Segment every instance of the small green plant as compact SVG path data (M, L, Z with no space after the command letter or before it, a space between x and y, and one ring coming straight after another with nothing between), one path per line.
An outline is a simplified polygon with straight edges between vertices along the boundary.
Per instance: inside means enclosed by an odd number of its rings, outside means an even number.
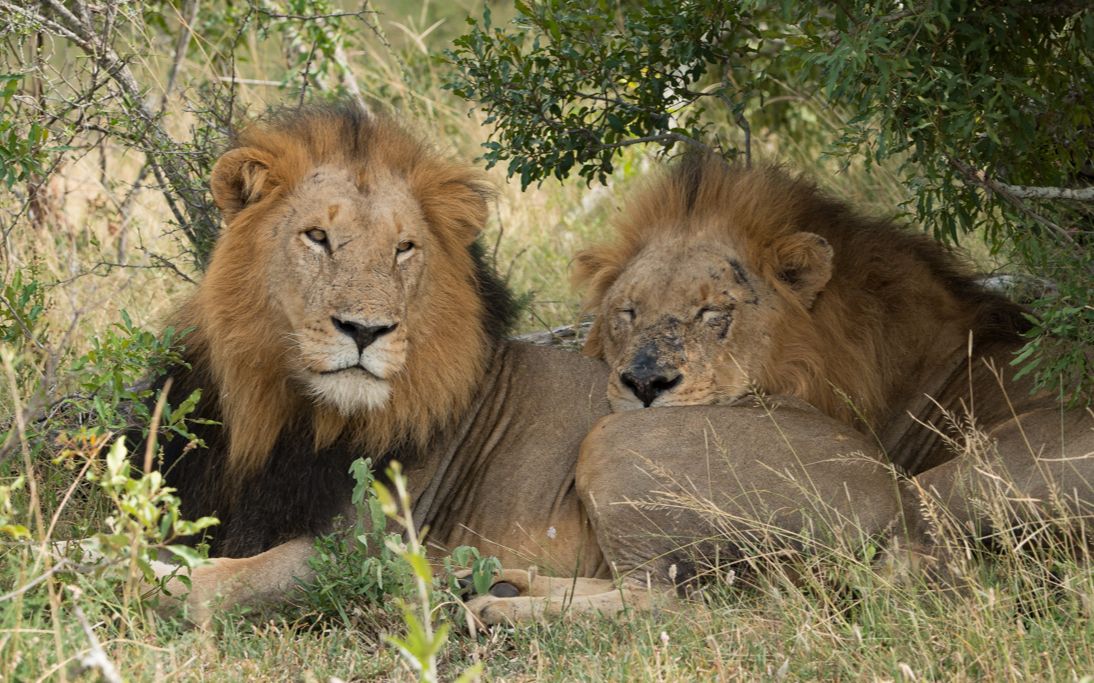
M385 640L397 648L410 667L417 672L420 681L434 683L438 680L436 657L447 641L449 624L433 625L433 599L434 579L432 569L413 519L411 502L407 487L407 481L398 462L393 462L387 473L388 479L394 487L394 492L379 482L374 481L372 487L385 515L402 526L405 531L404 540L392 537L387 540L388 549L401 558L411 567L417 592L416 605L405 599L398 599L407 631L403 637L388 636ZM482 669L480 662L468 668L455 680L459 683L478 679Z
M355 481L351 500L356 512L352 534L334 533L320 537L316 543L316 552L309 562L317 577L302 587L308 604L320 613L335 614L348 626L352 624L351 615L354 605L375 605L386 611L391 611L419 596L415 565L402 554L405 544L400 534L390 530L386 511L377 487L384 488L375 479L371 459L364 458L353 461L349 470ZM455 576L460 569L469 568L474 589L480 593L486 592L500 564L495 557L483 557L475 547L459 546L441 561L450 580L446 588L453 594L462 590ZM440 584L429 574L428 583L431 605L445 599Z
M102 467L88 470L87 479L96 484L112 505L112 513L105 518L106 531L96 534L97 550L110 563L122 564L129 568L125 597L129 598L138 578L153 583L158 579L152 563L160 550L173 554L183 567L191 569L205 561L201 554L192 547L173 542L181 538L195 535L219 522L215 517L205 517L192 521L183 520L179 512L180 501L166 485L160 472L136 473L131 466L124 438L119 437L111 444ZM100 449L96 448L92 452L93 458Z
M17 107L13 105L13 98L23 85L24 75L17 73L0 73L0 179L9 191L17 183L41 174L45 156L44 147L50 131L40 121L34 120L27 121L18 116Z
M349 626L351 606L362 603L388 606L387 596L408 597L413 590L411 568L392 551L388 541L398 541L398 534L387 533L385 515L372 489L374 478L371 459L356 459L349 469L355 480L352 501L357 514L352 534L334 533L320 537L316 543L316 551L310 563L318 578L303 587L309 605L321 613L336 614Z
M71 368L78 390L70 398L68 404L71 408L94 416L94 423L105 429L116 430L135 424L148 424L151 417L149 405L153 390L144 379L172 366L186 365L180 353L180 341L189 330L179 332L169 326L159 336L135 325L125 310L120 313L121 320L108 327L103 334L90 340L92 348L73 363ZM182 421L195 407L201 393L196 392L178 406L166 407L164 427L177 432L182 429Z
M2 286L3 304L0 308L0 342L11 346L16 352L38 341L46 332L42 319L48 305L44 287L38 276L37 268L32 265L28 270L15 269L9 281Z
M30 538L29 529L23 524L15 521L15 509L12 499L12 494L22 489L25 484L25 476L18 476L9 484L0 486L0 536L15 540L25 540Z

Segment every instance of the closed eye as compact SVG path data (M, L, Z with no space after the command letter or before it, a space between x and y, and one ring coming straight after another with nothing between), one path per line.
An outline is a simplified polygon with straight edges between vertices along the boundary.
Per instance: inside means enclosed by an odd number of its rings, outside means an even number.
M706 306L699 309L695 316L695 320L710 324L721 324L726 322L732 318L733 312L733 307L724 308L720 307L717 308Z
M636 316L636 312L634 308L628 307L621 308L616 311L618 317L625 322L633 322Z
M310 228L303 233L306 238L313 243L323 247L329 251L330 249L330 245L327 233L325 230L318 228Z

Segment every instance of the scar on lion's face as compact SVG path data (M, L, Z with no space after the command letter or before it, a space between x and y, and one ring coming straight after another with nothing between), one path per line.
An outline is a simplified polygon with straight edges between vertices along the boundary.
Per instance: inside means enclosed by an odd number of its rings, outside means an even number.
M608 393L615 411L654 406L729 403L748 393L753 369L762 364L769 321L776 311L768 301L776 295L761 277L751 273L739 254L727 244L701 240L679 240L652 243L630 262L608 291L600 308L603 328L604 356L612 370Z

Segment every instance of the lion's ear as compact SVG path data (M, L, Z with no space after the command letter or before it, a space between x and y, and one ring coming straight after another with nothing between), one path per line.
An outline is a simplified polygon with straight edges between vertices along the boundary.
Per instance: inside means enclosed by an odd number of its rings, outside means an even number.
M461 177L442 179L438 182L432 182L430 187L422 189L417 192L428 222L449 237L455 238L462 246L467 246L475 240L484 227L489 217L489 203L496 195L496 191L490 183L476 174L461 174Z
M212 169L210 180L210 187L215 201L223 216L226 223L230 223L238 213L249 205L258 201L272 190L274 185L269 172L272 159L267 153L253 148L241 148L231 150L220 157Z
M620 270L615 258L616 250L607 245L599 245L581 251L574 258L571 280L575 288L586 288L583 304L584 311L593 312L595 316L583 346L583 354L600 359L603 355L602 328L603 313L599 309L607 291L618 277Z
M797 296L806 308L810 308L817 297L832 277L834 252L829 242L820 236L809 232L799 232L779 239L772 243L769 254L776 278L787 285Z

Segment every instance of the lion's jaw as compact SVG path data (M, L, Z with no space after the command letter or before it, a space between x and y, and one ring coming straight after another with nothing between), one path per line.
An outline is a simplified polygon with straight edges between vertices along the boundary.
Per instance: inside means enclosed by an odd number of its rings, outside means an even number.
M287 321L285 370L310 398L347 416L384 407L392 396L392 381L407 365L408 343L407 296L417 291L429 249L429 236L420 209L404 182L388 173L364 186L357 175L344 168L323 166L308 175L286 198L281 220L274 226L274 250L268 275L273 301ZM384 187L382 192L369 193L368 185Z
M653 243L631 263L609 289L599 310L604 357L611 369L607 395L614 412L651 407L731 403L752 392L769 348L769 320L775 313L769 304L774 295L762 278L749 272L739 255L724 243L696 240Z

